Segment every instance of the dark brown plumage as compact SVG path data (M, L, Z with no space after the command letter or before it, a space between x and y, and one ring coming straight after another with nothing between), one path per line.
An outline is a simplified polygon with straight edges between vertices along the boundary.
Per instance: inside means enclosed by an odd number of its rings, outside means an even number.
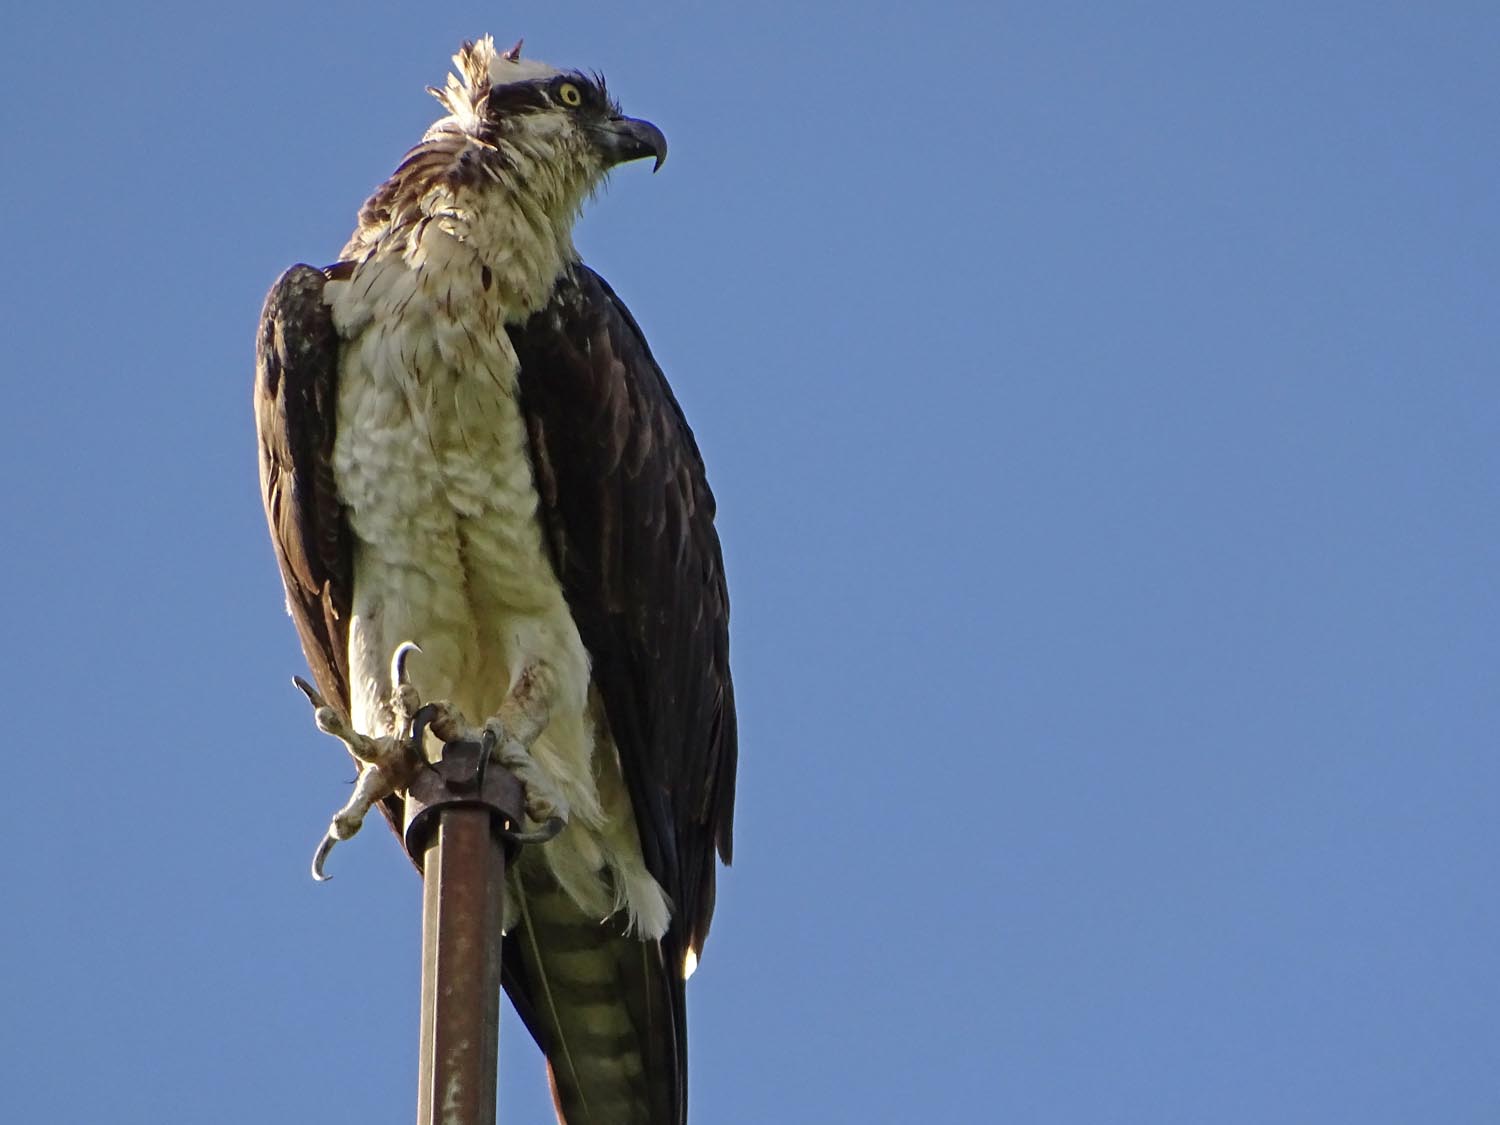
M603 279L579 262L559 281L550 304L521 326L507 328L520 360L520 393L555 568L591 659L593 672L630 785L648 867L675 903L673 931L685 950L700 952L714 908L715 854L730 862L737 733L728 655L728 599L714 519L715 504L693 436L634 319Z
M254 397L262 497L291 613L316 685L325 698L348 717L349 696L347 632L352 593L352 539L333 480L332 457L335 430L339 339L323 297L326 272L300 264L283 273L265 300L257 343L257 368Z

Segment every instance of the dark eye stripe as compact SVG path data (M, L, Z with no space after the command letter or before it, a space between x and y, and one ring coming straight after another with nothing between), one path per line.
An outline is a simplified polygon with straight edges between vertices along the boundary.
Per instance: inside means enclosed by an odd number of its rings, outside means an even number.
M544 109L549 105L550 99L545 83L531 82L522 82L491 87L488 97L488 109L491 116L501 116L533 109Z
M601 77L572 72L551 78L512 83L491 87L488 103L489 116L500 118L513 114L546 109L554 105L562 105L567 108L594 111L618 112L609 100ZM562 95L562 88L572 86L577 92L577 101L570 104Z

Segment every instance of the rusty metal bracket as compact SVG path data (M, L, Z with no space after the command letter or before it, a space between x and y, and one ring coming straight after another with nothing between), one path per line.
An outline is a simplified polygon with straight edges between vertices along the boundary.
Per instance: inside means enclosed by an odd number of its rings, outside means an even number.
M467 740L446 743L440 760L421 769L407 790L404 808L403 841L410 857L421 867L432 834L443 809L483 807L490 812L493 829L506 844L507 859L512 860L519 845L546 842L560 833L564 823L556 817L534 831L522 831L524 795L520 782L506 769L489 768L493 750L493 737L487 732L482 742ZM420 750L435 708L422 707L413 718L411 739Z

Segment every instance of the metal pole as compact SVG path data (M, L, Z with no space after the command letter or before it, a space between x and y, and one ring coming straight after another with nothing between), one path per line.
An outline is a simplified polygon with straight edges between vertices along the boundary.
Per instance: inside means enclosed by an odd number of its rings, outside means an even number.
M520 823L521 786L507 771L493 766L481 769L482 752L478 743L447 743L441 760L421 772L407 792L405 846L422 867L424 879L418 1125L495 1125L503 905L507 847L500 833Z

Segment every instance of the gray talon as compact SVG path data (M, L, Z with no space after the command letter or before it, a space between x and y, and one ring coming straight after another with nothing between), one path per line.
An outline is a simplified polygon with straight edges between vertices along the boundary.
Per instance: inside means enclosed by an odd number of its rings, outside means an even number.
M561 816L551 816L541 827L531 831L521 831L507 828L502 834L506 840L519 845L544 843L556 837L567 824Z
M311 873L314 880L320 882L327 881L333 877L324 873L324 865L328 856L337 841L331 830L320 841L311 865Z
M409 656L413 653L422 654L420 646L410 641L406 641L398 645L392 656L391 667L391 680L394 685L403 686L408 683L406 666Z
M422 703L415 688L410 682L407 664L411 654L423 652L415 642L406 641L398 645L392 657L390 670L391 688L391 704L398 729L404 732L409 729L414 715Z

